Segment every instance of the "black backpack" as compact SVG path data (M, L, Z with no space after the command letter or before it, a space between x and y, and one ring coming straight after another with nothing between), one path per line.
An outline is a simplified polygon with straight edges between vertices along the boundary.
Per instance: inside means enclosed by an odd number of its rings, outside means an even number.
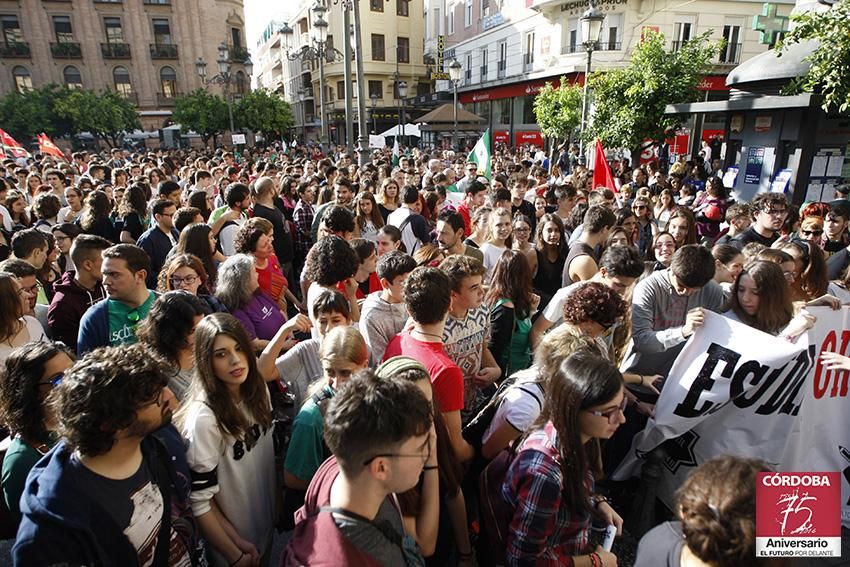
M463 437L476 451L479 456L483 443L483 438L501 404L510 388L517 387L533 397L542 408L542 403L537 394L529 386L537 377L537 370L527 369L515 373L502 381L497 390L490 400L462 430Z

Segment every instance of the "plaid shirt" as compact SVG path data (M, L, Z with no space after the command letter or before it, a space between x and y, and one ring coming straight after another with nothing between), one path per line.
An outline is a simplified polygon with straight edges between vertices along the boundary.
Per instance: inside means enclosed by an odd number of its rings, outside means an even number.
M305 257L311 246L312 246L311 229L314 217L314 206L306 204L303 200L299 200L295 207L293 214L293 221L296 227L295 234L295 248L296 252Z
M585 514L577 515L562 505L563 480L557 444L557 434L550 421L544 428L536 430L524 441L509 468L502 489L502 496L515 511L509 527L506 555L508 567L531 566L570 566L574 565L572 557L586 552L591 517ZM588 472L585 482L589 494L593 484L592 475Z

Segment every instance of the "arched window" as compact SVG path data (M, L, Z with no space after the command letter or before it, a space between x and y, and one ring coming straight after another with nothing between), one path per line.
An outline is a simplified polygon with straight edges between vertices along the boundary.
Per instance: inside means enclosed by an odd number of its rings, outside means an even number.
M12 71L15 87L18 92L24 92L33 89L32 78L30 73L26 67L20 66L15 66Z
M66 87L73 89L79 89L83 88L81 74L79 70L76 66L66 66L63 71L63 81Z
M246 89L246 76L244 72L240 70L236 74L236 93L238 97L244 96Z
M125 96L132 94L132 87L128 70L122 66L114 67L113 74L113 78L116 91Z
M167 98L172 98L176 96L177 88L176 89L177 77L173 68L166 66L161 69L160 74L161 94Z

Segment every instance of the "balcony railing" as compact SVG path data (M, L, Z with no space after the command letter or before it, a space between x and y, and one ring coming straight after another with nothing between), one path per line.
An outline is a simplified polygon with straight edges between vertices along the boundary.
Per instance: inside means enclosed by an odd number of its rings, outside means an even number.
M740 63L742 47L742 43L728 43L719 56L719 62L722 64L736 64Z
M167 93L157 92L157 102L158 106L163 107L173 107L175 104L175 99L183 94L178 92L171 93Z
M488 69L488 65L484 65L480 67L480 73L481 81L486 81L487 77Z
M80 42L59 42L59 43L50 43L51 52L54 58L61 59L75 59L82 58L82 52Z
M101 49L102 57L106 59L126 59L131 58L131 51L130 44L126 43L110 43L101 43Z
M499 62L498 60L497 71L497 78L504 78L506 75L506 60L500 60Z
M12 42L8 43L0 43L0 57L7 58L26 58L30 57L30 47L28 42Z
M526 72L532 70L534 62L533 53L524 53L523 56L523 71Z
M228 48L230 60L232 62L242 63L249 58L249 52L246 47L230 45Z
M154 43L149 45L151 57L153 59L178 59L178 46L175 44L158 44Z
M593 51L617 51L621 50L622 46L621 42L597 42L594 47ZM569 44L565 46L564 53L571 53L584 52L586 49L584 43L578 43L574 44Z

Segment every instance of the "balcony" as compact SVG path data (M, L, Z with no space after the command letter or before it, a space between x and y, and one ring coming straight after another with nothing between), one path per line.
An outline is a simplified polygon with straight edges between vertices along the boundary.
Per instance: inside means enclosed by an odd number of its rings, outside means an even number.
M171 0L143 0L143 4L148 5L159 5L170 6L171 4Z
M80 42L60 42L58 43L51 43L50 46L51 52L54 58L59 59L77 59L82 58L82 52Z
M178 46L175 44L158 44L154 43L149 45L151 58L154 59L178 59Z
M532 70L534 64L534 60L533 53L524 53L523 56L523 71L528 72Z
M482 82L487 80L488 66L483 64L480 68L480 78Z
M593 52L601 51L620 51L623 45L619 42L597 42L594 47ZM564 48L564 53L568 54L587 51L583 43L579 43L566 45Z
M506 60L500 60L499 62L498 60L497 71L497 78L500 79L505 78L506 74Z
M5 58L29 58L31 54L30 51L30 47L28 42L11 42L9 43L0 43L0 57Z
M249 58L249 52L246 47L230 45L229 44L228 49L231 63L232 62L242 63Z
M175 106L175 98L182 96L182 93L177 92L171 93L167 93L157 92L157 102L158 106L163 107L171 107Z
M742 48L742 43L727 43L726 46L719 55L719 63L725 65L736 65L740 63Z
M127 59L131 58L131 51L129 43L100 43L101 51L103 59Z

